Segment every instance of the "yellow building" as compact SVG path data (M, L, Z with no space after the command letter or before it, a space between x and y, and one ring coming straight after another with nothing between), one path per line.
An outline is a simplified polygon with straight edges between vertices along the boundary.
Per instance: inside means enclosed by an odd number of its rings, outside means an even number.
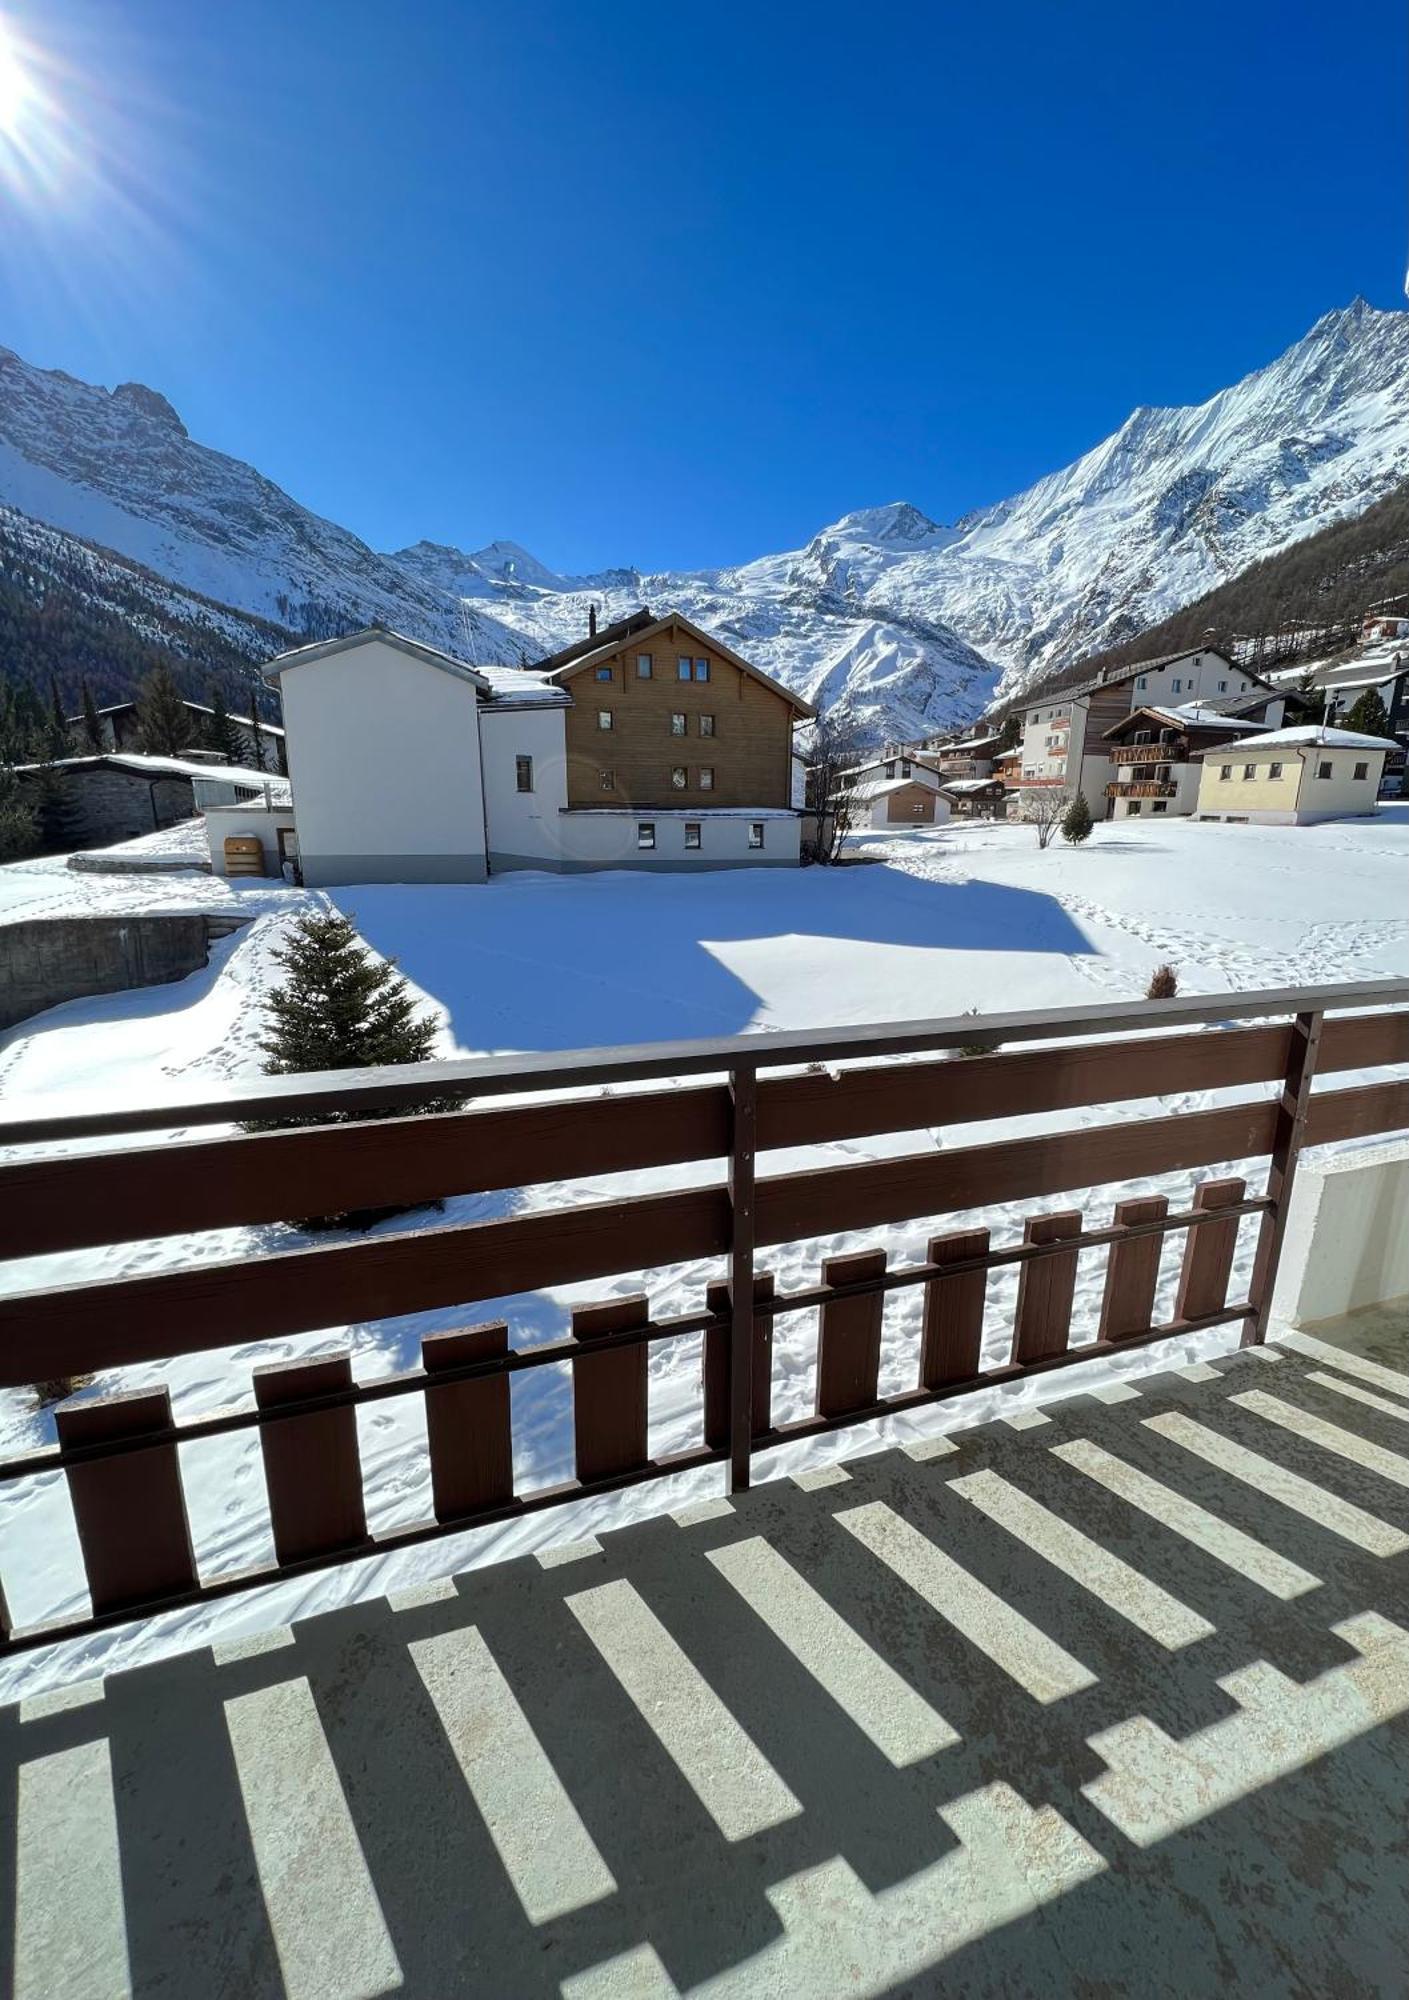
M1195 814L1197 818L1275 824L1299 824L1374 813L1386 756L1398 746L1389 740L1331 727L1311 725L1270 732L1222 746L1205 754Z

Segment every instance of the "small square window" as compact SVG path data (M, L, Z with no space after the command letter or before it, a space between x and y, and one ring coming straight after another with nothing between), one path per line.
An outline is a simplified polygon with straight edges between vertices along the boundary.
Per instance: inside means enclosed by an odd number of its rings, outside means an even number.
M698 682L708 682L710 678L710 664L708 658L697 658L694 663L694 679Z
M715 737L715 716L711 713L702 713L699 717L699 732L701 737L710 738Z
M637 827L637 841L638 849L651 850L655 849L655 824L650 822L640 822Z
M516 759L516 790L521 793L531 793L533 789L533 761L531 756L519 755Z
M685 712L672 712L670 723L670 732L673 737L684 737L687 733L687 718Z
M685 789L687 785L687 772L686 767L677 766L672 768L671 775L672 788L679 790Z
M1332 777L1332 763L1328 760L1318 763L1316 774L1317 779L1328 780Z
M1254 764L1250 763L1245 763L1242 768L1242 776L1244 781L1252 780L1256 774L1256 768Z
M609 709L598 710L597 721L599 731L607 732L613 730L613 711Z
M711 791L714 787L714 769L710 767L701 767L699 771L699 786L701 790Z
M1228 683L1226 679L1222 679L1217 682L1218 691L1223 692L1227 692Z
M609 792L615 790L614 771L602 768L599 772L599 788L603 791Z
M1353 776L1355 780L1364 780L1368 775L1368 761L1358 762L1354 765Z
M677 678L681 681L691 681L693 674L693 662L691 658L682 656L677 661Z
M1160 814L1165 813L1167 809L1167 801L1153 801L1151 809L1153 813Z
M1183 684L1181 678L1174 678L1172 682L1172 692L1179 693L1182 689Z
M1269 770L1268 775L1270 780L1275 781L1281 778L1283 771L1283 764L1279 761L1273 761L1269 766Z
M699 850L702 845L702 833L701 822L686 822L684 828L684 845L686 850Z
M902 778L909 778L912 774L912 763L908 760L901 760L900 769L900 774Z
M638 679L648 679L653 677L653 656L649 654L642 654L637 656L636 663L636 671Z
M764 822L750 822L748 844L750 849L762 849L764 845Z
M600 683L611 683L613 679L613 670L611 665L597 667L595 671L595 680Z
M1220 781L1229 781L1232 777L1232 766L1226 764L1220 767L1219 775Z
M896 771L896 767L894 759L886 762L885 767L885 776L887 780L895 779Z

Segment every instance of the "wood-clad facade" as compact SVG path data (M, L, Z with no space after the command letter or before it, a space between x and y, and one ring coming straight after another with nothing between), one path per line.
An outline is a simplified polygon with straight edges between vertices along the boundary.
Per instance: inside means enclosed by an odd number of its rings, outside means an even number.
M572 705L565 714L568 809L788 808L791 804L791 755L793 720L810 711L684 619L664 619L562 669L556 677L571 693Z

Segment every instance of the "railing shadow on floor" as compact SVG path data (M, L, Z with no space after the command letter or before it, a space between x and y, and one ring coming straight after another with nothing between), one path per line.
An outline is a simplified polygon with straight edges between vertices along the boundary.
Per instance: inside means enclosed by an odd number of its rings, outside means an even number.
M5 1875L18 1884L0 1967L22 1997L119 1990L125 1962L133 1992L312 1996L782 1992L1112 1989L1164 1993L1390 1990L1409 1954L1401 1801L1409 1765L1409 1383L1366 1405L1324 1361L1277 1348L1142 1380L1115 1401L1074 1394L1020 1430L1002 1422L763 1487L574 1546L0 1710Z

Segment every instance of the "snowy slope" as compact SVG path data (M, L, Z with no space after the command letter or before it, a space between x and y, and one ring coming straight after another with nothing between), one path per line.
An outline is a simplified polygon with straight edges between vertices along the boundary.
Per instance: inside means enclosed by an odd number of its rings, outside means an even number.
M725 569L564 576L512 541L469 552L425 541L385 555L298 504L249 466L193 442L164 398L134 383L110 392L36 369L0 348L0 502L143 563L182 589L316 637L376 618L487 663L518 664L585 632L589 605L610 619L645 604L694 616L812 700L852 718L871 736L912 736L978 715L997 688L1013 695L1037 674L1144 629L1230 575L1339 517L1359 511L1409 475L1409 315L1355 304L1325 317L1275 362L1193 409L1139 409L1103 444L1014 498L943 527L905 501L859 510L820 530L805 547Z

